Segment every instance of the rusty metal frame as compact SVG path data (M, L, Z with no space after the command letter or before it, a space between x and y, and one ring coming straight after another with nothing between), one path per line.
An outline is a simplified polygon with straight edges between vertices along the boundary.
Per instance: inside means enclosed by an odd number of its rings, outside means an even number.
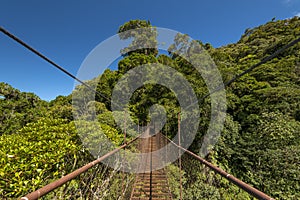
M127 146L128 145L138 139L141 136L139 136L130 141L131 142L126 143L110 152L99 158L91 162L63 177L39 189L33 192L28 194L24 197L21 197L21 200L35 200L47 194L57 188L61 186L75 178L81 174L85 172L94 166L98 164L102 161L116 153Z
M262 192L255 188L242 181L230 174L226 172L220 168L215 166L211 163L202 158L194 153L178 145L172 141L168 138L165 138L168 140L174 145L201 162L203 164L208 167L212 170L219 174L231 182L251 195L261 200L275 200L275 199ZM161 134L164 138L165 136Z

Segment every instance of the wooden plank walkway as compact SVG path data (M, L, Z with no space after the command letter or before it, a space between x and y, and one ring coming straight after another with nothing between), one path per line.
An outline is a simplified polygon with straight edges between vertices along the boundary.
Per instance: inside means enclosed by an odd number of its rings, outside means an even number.
M146 157L146 160L139 164L143 172L138 174L137 174L134 185L132 189L131 196L130 200L161 200L166 199L170 200L172 197L169 187L167 176L165 169L161 169L152 171L152 166L156 166L157 162L161 162L161 158L156 157L150 152L157 151L159 145L158 138L159 136L154 135L154 136L143 139L142 138L140 143L139 148L142 153L147 153L150 155Z

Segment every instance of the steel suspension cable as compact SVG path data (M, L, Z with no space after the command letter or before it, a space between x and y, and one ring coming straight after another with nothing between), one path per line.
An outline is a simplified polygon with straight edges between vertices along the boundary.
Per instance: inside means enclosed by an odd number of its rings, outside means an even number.
M284 51L300 42L300 38L297 38L284 46L278 50L276 51L272 54L264 58L259 62L253 65L252 66L245 70L241 73L235 76L235 77L228 81L224 83L224 88L228 86L234 82L239 79L243 76L254 70L256 68L266 63L276 57L280 54L284 52ZM214 90L213 91L208 93L200 99L203 100L212 94L219 91L223 89L223 86L220 86Z
M108 101L110 101L106 96L99 92L83 81L79 79L71 73L64 68L53 61L40 52L29 45L22 40L11 33L2 27L0 25L0 31L4 34L18 43L41 58L52 65L53 66L64 73L68 76L77 81L93 92L94 92L100 96Z
M109 101L111 101L108 98L96 90L95 90L89 85L82 81L62 67L54 62L44 55L30 46L20 39L6 30L2 27L0 27L0 31L24 47L43 59L67 75L80 83L86 87L90 90L96 93L100 96ZM214 166L210 163L191 152L178 145L174 143L177 146L186 152L193 156L199 160L204 164L223 176L229 180L242 188L254 196L261 199L273 199L266 195L266 198L259 198L265 195L265 194L250 186L229 174L218 168ZM224 87L228 86L243 76L247 74L256 68L263 64L271 60L289 48L295 45L300 42L300 38L294 40L275 52L271 55L264 58L259 63L255 64L249 68L225 83L224 82ZM223 86L217 88L211 92L202 97L201 100L203 100L212 94L219 91L223 89ZM108 157L103 156L102 159L99 158L96 163L92 162L94 164L88 165L91 163L83 167L89 167L85 171L94 165L100 162L104 159ZM34 193L37 197L47 190L42 190L35 191L38 193ZM114 150L113 154L117 152L122 148L126 147L127 143L119 148ZM58 179L58 182L54 182L49 185L54 183L59 185L54 188L54 189L60 186L65 183L61 183ZM78 171L78 174L74 178L83 172ZM52 190L49 190L48 192L44 193L45 195ZM24 197L25 200L30 198ZM66 176L66 183L68 177ZM198 102L194 102L192 105Z
M86 87L90 90L96 93L100 96L108 101L110 101L107 97L99 92L83 81L79 79L75 76L59 65L54 62L44 55L30 46L26 43L2 27L0 25L0 31L9 37L29 50L49 63L67 75L80 83ZM214 90L210 92L209 92L200 99L201 102L212 94L219 91L228 86L245 75L254 70L254 69L278 56L280 54L289 48L295 45L300 42L300 38L298 38L287 44L269 56L268 56L264 58L258 63L253 65L236 76L230 80L224 83L224 85L218 87ZM198 101L193 103L189 106L191 106L197 103Z
M211 169L227 179L250 194L254 196L259 199L273 200L273 198L272 198L260 191L247 184L231 175L219 168L210 163L204 159L182 147L178 145L165 136L163 134L163 138L164 137L180 149L181 149L191 155L202 163L207 166ZM260 66L266 63L279 55L289 48L299 43L300 42L300 38L297 38L284 46L270 55L264 58L259 62L253 65L239 74L235 76L235 77L224 83L224 85L218 87L214 90L210 92L209 92L200 99L200 102L204 100L212 94L217 92L228 86L242 77L255 69ZM188 106L189 107L199 102L197 101Z
M259 62L253 65L236 76L230 80L226 82L221 86L218 87L212 91L207 93L202 97L201 97L199 101L194 102L189 105L186 109L196 104L200 101L201 102L203 101L212 94L213 94L223 89L228 86L242 77L255 69L260 66L266 63L276 57L280 54L284 52L284 51L300 42L300 37L296 39L287 44L269 56L268 56L264 58ZM175 112L172 116L174 117L178 115Z

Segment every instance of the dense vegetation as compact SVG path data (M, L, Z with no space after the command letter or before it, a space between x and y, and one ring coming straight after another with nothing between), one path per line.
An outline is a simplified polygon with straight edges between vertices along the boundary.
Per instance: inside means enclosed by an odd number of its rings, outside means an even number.
M161 54L154 48L134 50L141 40L156 45L156 33L149 21L133 20L119 27L119 33L138 27L152 28L148 39L138 37L134 34L122 35L121 39L134 38L132 44L122 51L123 57L115 71L108 69L99 77L86 83L94 85L102 96L96 94L96 100L84 102L84 96L77 101L83 101L82 107L72 107L72 95L66 97L60 96L50 102L43 101L33 94L21 92L5 83L0 83L0 198L18 197L36 189L68 173L91 160L92 156L86 150L77 134L73 119L73 112L85 119L89 118L91 106L95 108L97 117L106 135L118 145L123 142L122 132L113 121L110 102L112 91L120 77L131 69L142 64L153 63L158 66L167 65L182 73L191 84L198 99L207 93L205 82L186 60L177 54L178 47L185 44L185 35L178 35L168 55ZM300 43L244 76L226 88L227 106L225 125L217 144L206 158L223 169L271 196L280 199L300 199ZM214 60L225 82L277 50L300 35L300 18L296 18L269 22L264 25L247 30L237 43L217 48L200 42ZM235 186L228 190L230 183L213 174L189 158L185 156L183 168L186 180L184 180L185 194L186 199L252 199L247 193L239 192ZM132 117L142 125L149 120L148 112L152 105L159 104L165 107L169 121L164 128L173 136L177 131L177 121L176 114L179 110L179 105L174 94L167 87L148 84L135 91L131 98L129 107ZM210 98L200 105L201 118L198 133L190 149L197 153L209 122L210 108ZM178 175L178 167L168 166L171 183L175 189L174 196L178 195L178 188L175 180ZM88 89L80 85L73 93L79 95L89 93ZM73 184L79 186L79 182Z

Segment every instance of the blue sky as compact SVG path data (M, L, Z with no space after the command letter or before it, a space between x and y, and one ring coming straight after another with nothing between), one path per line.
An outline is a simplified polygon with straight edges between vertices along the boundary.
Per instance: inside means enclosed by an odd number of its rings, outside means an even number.
M210 43L215 47L221 46L238 41L246 28L251 28L266 23L274 17L281 19L289 18L300 14L300 0L194 0L174 1L160 0L101 1L97 0L79 1L48 1L28 0L24 1L14 0L0 0L0 25L22 39L75 75L81 64L90 51L107 38L116 34L119 26L131 19L143 19L150 20L152 25L171 29L188 34L193 38ZM50 100L59 95L69 95L74 87L74 81L4 35L0 33L0 82L6 82L22 91L33 92L45 100Z

